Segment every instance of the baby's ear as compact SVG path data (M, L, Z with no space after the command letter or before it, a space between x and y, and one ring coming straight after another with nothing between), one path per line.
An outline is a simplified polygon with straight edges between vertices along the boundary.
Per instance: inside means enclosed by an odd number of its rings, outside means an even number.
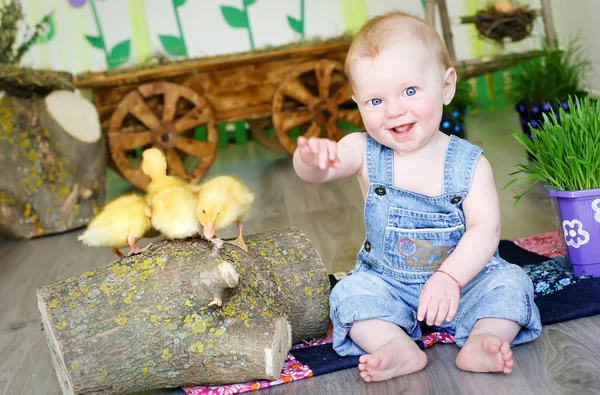
M446 70L444 77L443 96L443 101L444 105L448 105L452 100L455 94L456 89L457 75L456 71L452 66Z

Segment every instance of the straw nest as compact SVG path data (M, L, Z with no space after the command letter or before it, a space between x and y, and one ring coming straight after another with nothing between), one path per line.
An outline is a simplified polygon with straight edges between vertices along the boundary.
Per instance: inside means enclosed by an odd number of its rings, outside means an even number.
M484 10L480 10L475 17L475 24L478 31L482 36L498 42L503 42L506 38L514 42L522 40L530 35L535 17L535 12L525 7L515 9L510 12L498 12L495 8L491 7Z

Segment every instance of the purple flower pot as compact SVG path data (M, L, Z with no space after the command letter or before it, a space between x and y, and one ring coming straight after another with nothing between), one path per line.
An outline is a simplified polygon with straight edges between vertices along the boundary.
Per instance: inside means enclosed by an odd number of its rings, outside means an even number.
M548 193L552 200L560 236L569 261L571 265L575 276L586 275L600 276L600 189L576 191L559 191L548 188Z

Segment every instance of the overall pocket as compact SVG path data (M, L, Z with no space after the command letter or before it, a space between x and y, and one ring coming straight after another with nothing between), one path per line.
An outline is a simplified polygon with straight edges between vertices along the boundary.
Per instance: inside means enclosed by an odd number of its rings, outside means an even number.
M405 270L431 271L437 269L451 253L464 233L465 227L457 213L427 213L391 207L384 236L385 250L385 257L393 268Z

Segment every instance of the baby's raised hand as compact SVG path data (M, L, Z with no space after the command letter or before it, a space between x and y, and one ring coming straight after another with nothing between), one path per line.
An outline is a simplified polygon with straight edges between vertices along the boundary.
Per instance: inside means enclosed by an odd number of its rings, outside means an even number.
M432 275L425 284L422 292L420 296L417 314L418 321L422 321L426 318L427 325L440 325L445 321L450 322L455 316L457 312L460 298L460 287L451 277L443 273L436 272Z
M306 165L312 167L318 167L323 170L332 167L336 169L340 168L341 163L337 155L337 149L338 147L336 142L328 139L312 137L308 140L300 135L297 141L299 156Z

